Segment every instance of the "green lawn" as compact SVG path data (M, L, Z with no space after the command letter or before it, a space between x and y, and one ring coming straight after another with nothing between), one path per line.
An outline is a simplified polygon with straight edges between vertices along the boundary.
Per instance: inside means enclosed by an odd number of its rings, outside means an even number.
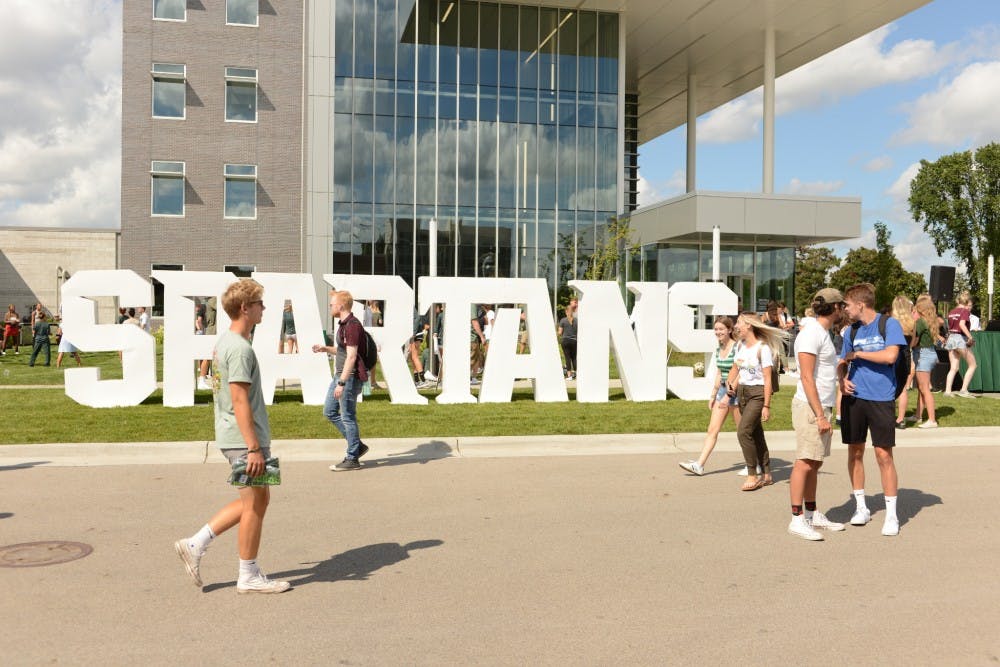
M392 405L385 390L378 390L359 407L359 422L366 438L628 433L701 432L706 428L709 417L705 402L675 400L637 403L625 400L621 389L612 389L610 402L601 404L561 403L535 403L529 390L516 390L511 404L439 405L432 400L427 406ZM0 402L3 406L4 426L0 444L60 442L205 441L213 439L212 394L202 391L196 393L196 405L186 408L165 408L159 391L138 407L100 410L79 405L66 396L62 388L63 370L53 367L27 367L28 356L22 347L22 354L0 357ZM322 415L321 407L301 404L301 391L277 391L269 411L274 439L327 438L339 437ZM938 416L942 427L995 425L995 401L946 398L937 394ZM785 386L775 398L772 419L765 427L769 430L791 429L789 405L793 388ZM101 367L102 379L121 378L121 367L116 353L84 353L84 365ZM671 365L689 365L703 356L672 354ZM26 389L23 385L52 385L52 389ZM75 360L65 357L63 366L75 367ZM915 408L916 392L910 392L910 408ZM158 376L162 359L157 355ZM730 420L724 430L734 429ZM423 392L433 398L434 392Z

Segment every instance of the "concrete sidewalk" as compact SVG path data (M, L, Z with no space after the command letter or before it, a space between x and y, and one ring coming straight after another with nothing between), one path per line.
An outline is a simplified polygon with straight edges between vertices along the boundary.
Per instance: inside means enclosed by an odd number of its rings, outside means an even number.
M365 439L370 448L368 459L410 460L421 461L449 458L495 458L506 457L652 454L688 454L696 458L703 445L704 435L699 433L666 433L662 434L625 434ZM154 464L199 464L223 462L224 458L212 442L192 442L43 444L33 445L11 445L0 447L0 466L36 465L55 466L92 466ZM991 446L1000 444L1000 427L956 427L921 430L913 427L897 433L897 445L902 448L932 448L962 446ZM285 461L339 461L344 455L344 440L274 440L271 451ZM766 431L769 449L774 452L793 452L795 447L794 431ZM715 452L740 452L734 432L721 433ZM845 449L835 432L833 449Z

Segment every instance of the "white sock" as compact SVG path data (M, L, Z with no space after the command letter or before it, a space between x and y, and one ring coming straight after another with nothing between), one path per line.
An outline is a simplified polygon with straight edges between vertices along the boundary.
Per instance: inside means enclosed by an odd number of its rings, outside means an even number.
M239 574L240 581L255 576L259 571L256 559L247 560L240 559Z
M216 536L212 531L208 524L206 524L194 535L188 539L188 544L191 549L197 553L203 552L209 546L211 542Z
M856 506L857 510L865 510L867 509L865 497L865 493L864 489L857 489L852 491L856 502Z
M897 519L896 507L897 501L897 497L895 496L892 497L886 496L885 499L886 519Z

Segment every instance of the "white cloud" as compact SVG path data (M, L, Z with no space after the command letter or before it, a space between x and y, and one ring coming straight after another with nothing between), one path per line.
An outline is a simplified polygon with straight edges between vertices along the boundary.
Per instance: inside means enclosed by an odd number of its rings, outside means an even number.
M645 178L640 171L638 182L638 207L645 207L681 194L686 191L686 178L684 170L676 170L669 179L658 183L654 183Z
M887 155L883 155L874 158L865 163L862 168L868 172L874 172L883 171L891 168L894 163L893 159Z
M826 181L804 182L797 178L792 178L788 185L784 191L788 194L803 195L824 195L839 191L845 183L841 180L833 181Z
M894 28L890 24L857 39L777 79L775 104L777 116L806 108L817 108L830 105L845 97L888 84L908 81L933 75L958 57L958 48L954 44L938 48L930 40L904 40L887 49L885 42ZM751 139L758 135L762 112L762 89L758 89L711 112L699 122L698 139L707 143L727 143Z
M909 208L910 184L920 170L920 163L911 163L885 191L885 195L889 197L890 201L889 215L893 221L904 222L913 222Z
M926 143L951 146L972 144L976 146L996 140L1000 135L1000 115L996 111L1000 104L1000 61L972 63L964 68L953 80L942 85L936 90L923 95L907 107L909 117L907 126L893 137L893 142L897 144Z
M121 3L107 0L83 3L72 0L8 0L4 20L0 25L0 225L103 227L118 228L120 214Z

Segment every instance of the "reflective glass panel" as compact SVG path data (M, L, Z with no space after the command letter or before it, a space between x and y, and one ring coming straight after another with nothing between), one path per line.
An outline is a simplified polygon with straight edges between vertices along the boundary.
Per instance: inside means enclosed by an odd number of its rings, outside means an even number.
M248 83L232 81L226 81L226 104L225 117L227 121L256 122L257 118L257 85L253 83Z
M243 179L231 178L225 178L225 209L224 218L237 218L252 219L256 218L256 179L250 178Z
M335 4L336 9L335 20L335 76L352 76L353 72L354 36L353 20L354 8L354 0L338 0Z
M184 21L186 18L186 6L187 0L153 0L153 16L155 19Z
M182 177L153 174L151 178L152 192L152 216L184 216L184 178Z
M162 118L177 118L182 120L185 116L186 82L182 80L154 78L152 86L153 106L152 116Z
M226 20L227 24L254 26L258 26L258 0L226 0Z

